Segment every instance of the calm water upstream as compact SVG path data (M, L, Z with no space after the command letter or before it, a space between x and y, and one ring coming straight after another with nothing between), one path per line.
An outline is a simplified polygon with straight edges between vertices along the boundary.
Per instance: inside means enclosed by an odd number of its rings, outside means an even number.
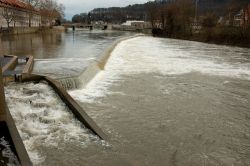
M6 36L0 37L0 54L8 54L20 56L33 55L35 59L34 73L39 74L48 75L55 78L61 78L71 76L76 76L80 73L91 63L95 60L116 40L120 38L132 35L134 34L129 32L93 30L95 31L83 30L78 30L74 32L70 31L66 33L33 34L20 35Z
M65 107L46 84L42 83L38 84L10 85L5 88L9 107L19 127L20 132L31 157L35 165L72 165L95 166L159 166L174 165L182 166L219 165L250 166L250 49L234 47L213 45L187 41L146 37L138 37L121 42L113 51L105 69L97 74L87 86L81 89L70 90L69 92L105 132L111 139L107 142L101 141L89 134L87 130L76 121ZM96 39L97 46L101 39ZM34 99L33 103L28 102Z

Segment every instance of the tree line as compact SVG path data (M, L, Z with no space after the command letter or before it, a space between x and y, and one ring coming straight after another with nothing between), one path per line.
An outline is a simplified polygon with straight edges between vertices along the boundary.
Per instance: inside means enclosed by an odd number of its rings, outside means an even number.
M155 3L153 2L149 2L144 4L139 4L131 5L124 7L118 7L102 8L98 8L94 9L88 13L77 14L72 17L72 22L76 22L74 23L81 22L100 21L102 21L110 23L119 24L127 21L128 20L142 20L146 21L149 20L148 15L147 6L152 3Z
M235 0L224 0L220 1L216 0L200 0L196 7L194 0L174 0L168 3L160 4L152 4L149 10L152 25L154 34L159 36L177 38L197 40L201 41L219 43L229 44L244 45L249 47L250 37L250 19L247 24L243 25L239 20L235 20L235 16L240 14L250 1L246 0L239 1ZM243 19L243 16L238 16L242 19Z

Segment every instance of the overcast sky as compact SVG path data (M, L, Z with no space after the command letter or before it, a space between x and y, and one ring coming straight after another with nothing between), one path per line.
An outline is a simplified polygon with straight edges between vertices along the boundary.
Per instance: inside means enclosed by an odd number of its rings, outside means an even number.
M150 1L148 0L58 0L58 2L64 4L64 5L66 8L65 12L66 16L66 19L71 19L73 15L78 14L84 12L88 12L93 9L95 8L106 7L121 7L126 6L130 4L143 3Z

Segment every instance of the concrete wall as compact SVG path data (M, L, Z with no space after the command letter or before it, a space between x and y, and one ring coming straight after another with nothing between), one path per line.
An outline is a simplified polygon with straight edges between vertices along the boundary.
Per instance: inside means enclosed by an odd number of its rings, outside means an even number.
M6 65L2 67L2 72L3 72L7 70L13 70L16 66L18 62L18 57L16 56L10 56L8 57L12 58Z
M3 83L2 70L0 66L0 121L6 120L5 119L6 114L5 110L6 106L5 101L4 88Z
M53 26L53 30L60 32L65 32L65 27L63 26Z
M10 112L8 108L6 106L6 120L8 128L9 131L13 142L18 156L19 160L20 161L22 166L32 166L32 163L29 157L25 147L17 129L14 119L12 117Z
M21 163L21 165L26 166L32 166L32 164L27 152L25 148L21 138L15 125L15 123L6 105L5 101L5 97L4 90L2 72L0 67L0 121L6 121L12 140L15 146L16 151L18 155L18 157Z
M11 28L11 31L8 33L13 34L22 34L35 33L39 31L39 27L14 27L16 28Z

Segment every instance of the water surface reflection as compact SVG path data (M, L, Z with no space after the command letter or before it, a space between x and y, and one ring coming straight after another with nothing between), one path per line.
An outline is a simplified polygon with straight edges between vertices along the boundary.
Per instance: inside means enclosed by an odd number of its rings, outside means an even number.
M56 78L66 77L71 76L75 76L82 72L87 66L97 58L116 40L123 37L133 35L131 32L111 31L94 30L94 31L83 30L79 30L74 32L70 31L67 33L56 33L34 34L17 35L9 36L2 36L0 39L0 54L10 54L20 56L33 55L35 59L34 73L39 74L47 75Z

